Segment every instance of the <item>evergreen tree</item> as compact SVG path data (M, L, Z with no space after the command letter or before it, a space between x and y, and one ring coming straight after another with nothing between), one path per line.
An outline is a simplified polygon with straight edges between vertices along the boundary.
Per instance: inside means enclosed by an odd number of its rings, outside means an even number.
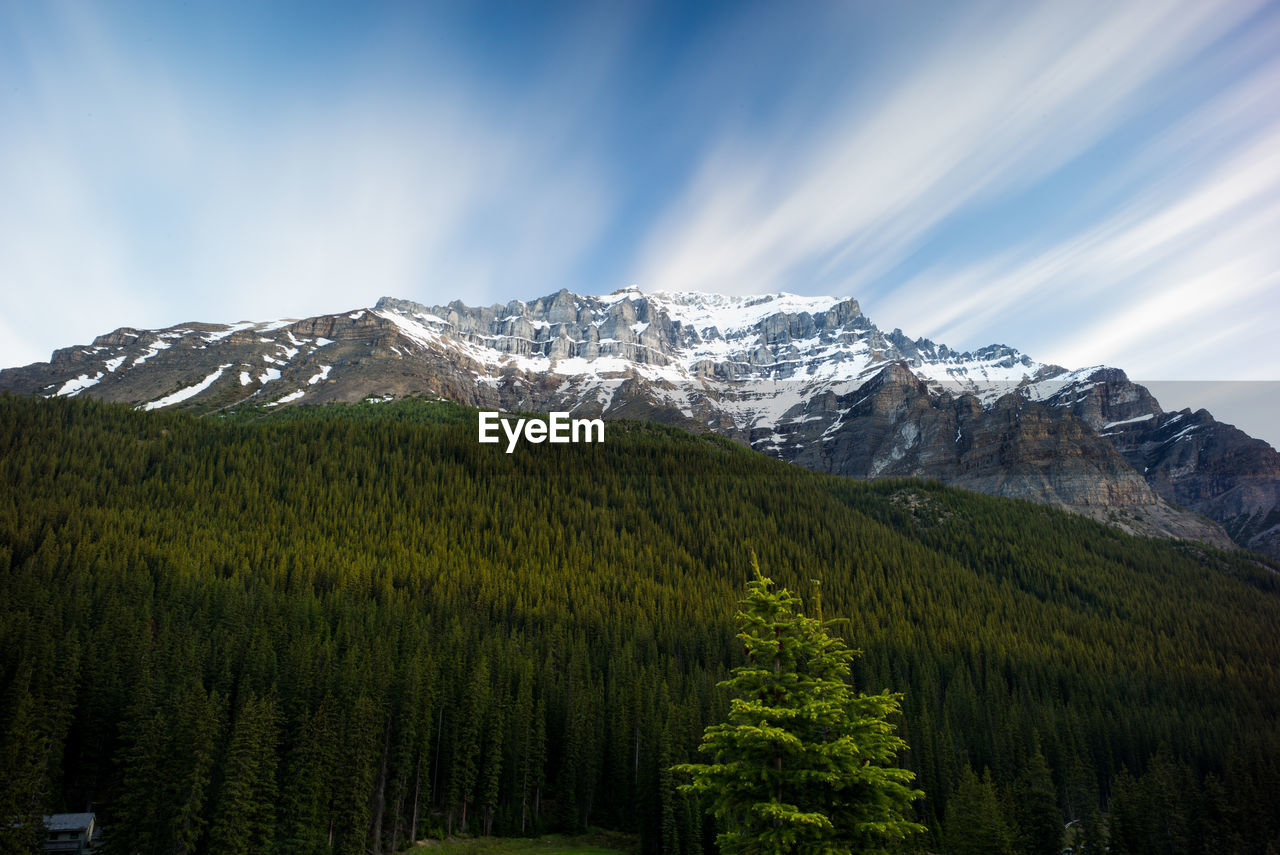
M1203 789L1204 794L1201 821L1201 828L1204 851L1218 853L1236 853L1244 850L1243 838L1238 829L1239 818L1226 790L1217 776L1211 773L1205 777Z
M1055 790L1049 768L1038 744L1026 767L1016 783L1015 815L1019 832L1021 851L1027 855L1060 855L1064 828Z
M190 684L176 707L166 758L167 762L162 778L167 785L164 801L171 808L163 823L169 842L165 848L175 855L188 855L195 851L206 822L203 807L212 773L214 748L220 726L218 697L207 692L198 684Z
M913 773L889 765L906 746L887 719L898 712L899 695L855 695L847 681L854 652L827 631L817 602L817 619L799 612L800 600L762 575L753 553L751 562L754 576L737 617L748 663L734 669L731 678L719 684L735 692L727 722L708 726L698 750L711 756L712 763L678 765L676 770L693 778L682 790L710 797L710 809L724 824L717 841L725 855L780 853L815 855L884 852L886 845L925 828L905 818L912 801L924 794L909 787Z
M1083 829L1077 838L1076 855L1104 855L1108 852L1108 848L1101 815L1097 807L1090 807L1083 822Z
M331 697L325 697L314 714L310 715L301 726L299 738L288 760L282 786L281 821L277 837L281 851L311 855L330 852L332 838L332 820L330 816L331 789L330 781L334 773L337 743L335 719L336 711Z
M1121 855L1143 855L1146 849L1146 842L1151 836L1148 819L1140 803L1138 784L1126 767L1122 769L1114 784L1110 807L1109 839L1111 852Z
M498 808L502 770L504 721L505 711L504 705L498 703L492 712L490 721L482 791L480 798L480 805L483 809L483 836L490 836L492 832L495 812Z
M1150 818L1150 835L1146 845L1150 852L1190 852L1194 847L1192 821L1193 805L1198 799L1197 787L1189 768L1173 759L1167 746L1163 746L1151 761L1151 766L1140 782L1146 815Z
M989 768L980 779L967 764L963 769L958 787L947 802L945 827L948 855L1013 855L1013 835L997 794Z
M460 739L455 747L455 773L451 781L449 801L449 814L450 834L452 830L453 812L455 808L460 812L460 834L466 834L468 826L468 809L473 800L476 783L479 772L481 744L485 714L490 695L490 674L487 661L482 657L474 669L467 697Z
M674 769L670 764L672 754L670 732L665 727L660 744L660 773L659 784L662 807L661 822L662 846L661 852L665 855L680 855L677 817L677 797L673 774Z
M515 785L519 796L520 818L519 832L525 834L528 817L529 805L534 775L535 734L533 725L534 713L532 687L533 683L531 671L526 668L522 673L513 713L513 734L517 742Z
M26 690L24 685L12 707L11 721L0 743L0 821L0 852L33 852L44 837L41 805L44 794L43 756L47 741L40 731L36 702ZM8 708L0 712L9 713Z
M225 764L225 778L209 832L209 852L213 855L269 852L274 833L277 713L273 701L254 697L244 704L234 723Z

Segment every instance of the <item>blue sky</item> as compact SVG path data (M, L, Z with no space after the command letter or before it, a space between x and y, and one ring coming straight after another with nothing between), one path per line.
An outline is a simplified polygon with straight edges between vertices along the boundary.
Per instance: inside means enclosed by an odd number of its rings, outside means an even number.
M1068 367L1108 363L1150 380L1280 380L1280 6L1260 2L842 3L254 3L10 2L0 5L0 365L23 364L116 327L314 315L369 305L384 293L429 302L527 300L562 288L600 294L633 283L644 289L854 295L877 324L967 349L998 341Z

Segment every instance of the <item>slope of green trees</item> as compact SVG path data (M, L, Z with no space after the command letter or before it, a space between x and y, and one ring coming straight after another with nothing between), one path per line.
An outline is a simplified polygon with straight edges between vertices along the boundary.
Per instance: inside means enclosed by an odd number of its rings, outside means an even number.
M1138 538L1047 508L913 482L858 483L807 472L724 442L646 424L610 423L604 445L521 445L513 455L475 441L474 414L446 405L409 402L214 420L72 400L40 401L0 396L0 833L16 845L41 811L97 809L112 852L390 852L427 833L516 834L601 826L639 833L646 853L707 853L717 831L668 768L692 760L704 726L725 719L728 699L715 686L740 659L733 618L751 547L772 578L803 596L821 578L825 616L846 618L841 634L864 653L852 663L856 690L903 692L904 765L916 772L924 848L962 853L984 834L1015 852L1047 852L1052 821L1073 822L1071 839L1112 840L1112 852L1262 853L1280 841L1280 578L1261 558ZM981 814L966 823L952 800Z

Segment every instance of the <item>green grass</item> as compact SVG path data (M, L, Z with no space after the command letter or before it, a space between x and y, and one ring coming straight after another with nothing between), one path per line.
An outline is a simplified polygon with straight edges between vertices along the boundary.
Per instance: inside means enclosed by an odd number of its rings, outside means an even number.
M414 853L431 853L435 855L630 855L638 850L638 842L633 836L602 829L592 829L581 835L547 835L535 838L452 838L444 840L432 840L408 850Z

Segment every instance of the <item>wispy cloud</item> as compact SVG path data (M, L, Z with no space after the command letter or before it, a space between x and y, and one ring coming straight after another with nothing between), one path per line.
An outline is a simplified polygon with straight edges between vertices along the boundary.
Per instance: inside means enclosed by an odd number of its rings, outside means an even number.
M797 138L794 128L774 128L761 139L724 139L711 148L698 175L650 236L634 278L648 287L748 293L780 289L853 293L887 321L954 343L984 343L974 336L1016 340L1074 364L1122 358L1154 370L1180 370L1180 364L1149 348L1160 338L1219 309L1238 315L1274 286L1273 213L1260 203L1276 197L1275 140L1264 111L1280 101L1274 68L1257 74L1145 148L1159 166L1138 177L1138 201L1101 209L1103 224L1069 235L1025 229L1025 246L1005 247L990 257L951 258L902 284L889 275L940 230L989 204L1007 201L1123 129L1154 104L1171 99L1187 66L1258 9L1258 4L1136 3L1132 4L1043 4L1010 21L983 17L927 46L918 65L884 83L879 99L869 104L863 92L831 111L828 125L811 129L814 143L797 151L772 142ZM1047 299L1061 310L1053 327L1027 328L1027 306ZM1267 370L1280 373L1280 354L1272 350Z
M337 311L367 304L384 293L428 299L509 299L512 282L545 287L565 280L591 247L614 202L597 153L566 139L599 76L582 67L609 61L599 53L575 55L567 68L546 68L547 81L529 80L524 104L462 85L407 88L374 66L344 89L300 97L301 105L235 90L152 56L135 54L98 16L98 6L62 6L44 31L20 35L27 86L0 103L0 280L5 283L2 312L10 327L28 331L0 343L0 364L47 359L50 341L70 345L117 325L164 325L192 319L219 320ZM579 98L556 100L544 90L566 95L565 75L575 75Z
M1280 62L1266 67L1137 152L1133 168L1146 170L1154 160L1171 176L1191 162L1202 172L1194 178L1151 183L1099 224L1029 246L1014 247L968 266L937 265L898 287L878 308L893 316L909 312L920 331L946 341L972 341L1001 329L1035 339L1038 357L1072 366L1106 362L1145 378L1206 379L1226 375L1240 379L1269 379L1280 373L1280 349L1274 341L1275 318L1280 316L1280 217L1280 119L1245 107L1280 102ZM1201 154L1202 137L1232 134L1232 147L1216 139L1212 167L1174 154ZM1224 330L1236 346L1223 349Z
M860 5L813 5L800 15L772 4L709 7L660 2L547 10L489 29L488 17L446 4L390 21L353 9L299 41L291 20L221 41L196 36L200 26L166 3L133 17L123 7L79 4L0 7L0 236L0 365L32 361L115 326L323 313L367 304L382 294L479 303L537 296L562 286L597 293L634 281L646 289L853 294L877 321L965 348L1000 340L1064 365L1110 362L1143 376L1279 376L1276 269L1280 79L1280 19L1259 0L940 5L929 21ZM1247 368L1223 357L1226 342L1254 348ZM258 19L251 4L222 14Z

